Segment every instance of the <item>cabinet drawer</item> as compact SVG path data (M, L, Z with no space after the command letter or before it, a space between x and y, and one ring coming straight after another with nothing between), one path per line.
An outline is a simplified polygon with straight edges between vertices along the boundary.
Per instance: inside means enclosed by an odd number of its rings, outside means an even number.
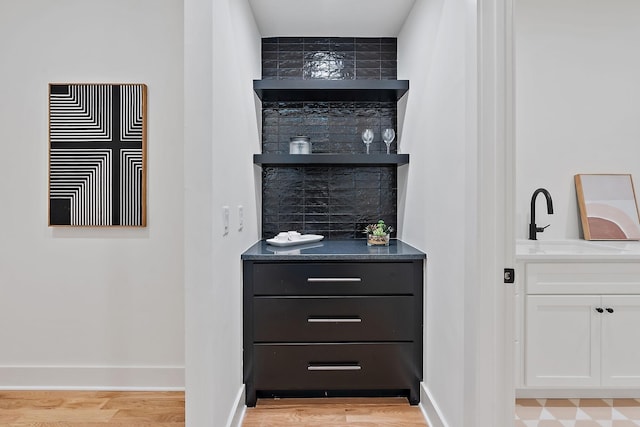
M413 294L414 272L414 264L405 262L386 262L328 263L254 263L253 268L254 295L337 295L360 294L376 295L403 294Z
M371 389L401 389L410 388L412 379L416 381L420 377L410 368L415 361L413 345L409 343L386 344L318 344L310 345L298 344L278 345L254 344L255 357L254 376L256 390L348 390Z
M526 265L526 282L528 294L629 294L640 293L640 263L576 263L566 262L564 263L531 263Z
M254 298L254 340L260 342L267 342L368 341L413 341L416 325L420 324L420 319L414 318L413 298L409 296L366 296L356 297L346 296L333 298L323 297L289 298L261 297Z

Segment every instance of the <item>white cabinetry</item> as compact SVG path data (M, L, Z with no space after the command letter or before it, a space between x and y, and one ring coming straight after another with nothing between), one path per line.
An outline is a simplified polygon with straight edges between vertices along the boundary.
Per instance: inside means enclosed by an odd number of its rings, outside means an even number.
M539 397L553 397L548 391L565 390L567 395L572 395L571 390L628 390L636 387L635 394L639 394L640 380L640 262L582 262L575 260L570 262L542 262L524 261L520 263L519 335L516 343L519 356L517 389L542 392ZM520 396L536 397L536 393L519 393ZM612 397L621 395L612 392Z
M525 360L525 380L527 386L600 386L600 339L601 333L599 314L594 309L599 303L600 297L594 296L527 295L526 299Z
M605 309L601 323L601 355L602 359L601 386L640 386L640 296L636 295L602 296L602 305Z

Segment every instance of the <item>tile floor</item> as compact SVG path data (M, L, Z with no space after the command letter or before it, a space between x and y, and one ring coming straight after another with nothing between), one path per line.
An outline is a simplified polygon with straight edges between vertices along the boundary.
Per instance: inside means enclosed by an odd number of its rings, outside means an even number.
M640 399L516 399L516 427L640 427Z

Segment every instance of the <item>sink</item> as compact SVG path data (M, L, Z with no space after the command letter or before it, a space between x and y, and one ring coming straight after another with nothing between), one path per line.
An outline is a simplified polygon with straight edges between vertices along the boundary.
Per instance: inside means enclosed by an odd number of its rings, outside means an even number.
M610 258L608 257L640 258L640 242L634 241L589 241L574 239L549 241L541 240L516 240L516 258L521 259L544 258Z

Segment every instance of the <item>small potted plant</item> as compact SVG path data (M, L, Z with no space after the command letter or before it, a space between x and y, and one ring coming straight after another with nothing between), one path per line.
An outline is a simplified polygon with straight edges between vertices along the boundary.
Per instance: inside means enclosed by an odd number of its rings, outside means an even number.
M390 233L393 231L393 227L386 225L383 220L379 220L376 224L370 224L366 226L364 232L367 236L367 246L388 246L389 244Z

